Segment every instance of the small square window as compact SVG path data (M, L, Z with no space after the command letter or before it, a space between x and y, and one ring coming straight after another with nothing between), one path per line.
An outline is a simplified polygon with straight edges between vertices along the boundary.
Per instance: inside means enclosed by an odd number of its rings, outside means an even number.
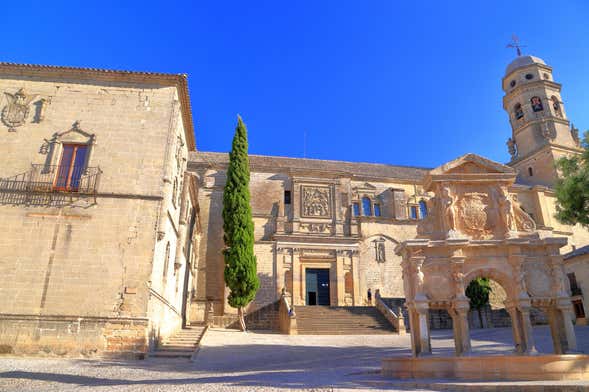
M284 204L286 205L290 205L291 203L291 191L289 190L285 190L284 193Z

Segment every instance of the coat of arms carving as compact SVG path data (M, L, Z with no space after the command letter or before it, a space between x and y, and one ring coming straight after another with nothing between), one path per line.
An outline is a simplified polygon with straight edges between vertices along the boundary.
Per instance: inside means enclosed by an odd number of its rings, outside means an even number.
M488 218L486 209L487 207L487 195L480 193L466 193L460 201L460 215L464 230L464 231L473 236L479 238L483 236L487 230L487 222Z
M22 126L25 122L28 116L30 108L29 107L30 103L36 98L36 95L28 95L22 87L16 93L12 94L5 92L8 103L2 110L1 115L2 122L9 127L9 131L12 132L16 131L16 127Z
M321 217L326 218L331 216L330 201L330 189L326 187L302 187L302 215L306 217Z

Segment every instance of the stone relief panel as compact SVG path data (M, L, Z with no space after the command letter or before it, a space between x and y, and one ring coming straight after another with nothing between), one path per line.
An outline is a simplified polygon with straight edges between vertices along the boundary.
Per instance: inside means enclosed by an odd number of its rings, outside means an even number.
M424 277L423 290L428 298L435 298L438 300L449 300L453 295L453 285L444 266L429 266L424 269Z
M534 297L547 297L551 296L551 273L550 269L545 262L537 261L539 262L528 262L523 265L525 286L530 294Z
M319 223L301 223L299 227L302 232L312 233L317 234L330 234L332 231L332 226L331 224Z
M332 214L331 207L331 193L329 187L307 186L301 186L301 216L309 218L330 218Z
M7 103L2 110L1 115L2 122L8 127L10 132L15 132L17 127L22 126L27 120L30 110L30 105L38 96L29 94L22 88L12 94L4 91L7 101Z
M485 238L492 235L492 228L490 227L487 212L491 204L489 198L488 194L480 192L469 192L463 194L461 199L459 199L459 206L458 210L464 232L474 238Z
M521 208L516 195L510 195L505 187L497 185L491 186L471 186L467 185L455 186L444 184L437 187L436 196L427 201L428 209L428 216L423 220L419 222L417 230L420 236L429 236L433 235L439 238L453 238L468 237L474 239L508 238L514 236L518 233L530 233L536 231L536 226L532 218Z

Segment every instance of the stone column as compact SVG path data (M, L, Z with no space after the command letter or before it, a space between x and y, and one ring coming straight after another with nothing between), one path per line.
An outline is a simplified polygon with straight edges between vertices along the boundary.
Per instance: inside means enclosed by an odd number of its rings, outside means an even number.
M455 341L456 355L459 356L468 355L471 351L471 346L468 319L468 313L470 308L468 299L464 298L465 299L459 299L454 301L452 312L453 314L453 324Z
M352 270L353 286L353 300L354 306L360 306L362 303L359 280L360 282L359 269L359 251L353 250L351 253Z
M427 302L416 304L417 319L415 324L411 324L411 329L413 332L413 327L414 325L418 326L416 339L419 343L419 351L417 352L417 356L430 355L431 353L431 340L430 336L428 315L429 309Z
M300 260L300 249L293 249L292 266L292 276L293 280L292 285L292 293L293 297L292 300L293 306L301 305L305 305L305 297L303 292L303 288L301 283L303 278L302 274L302 270Z
M550 323L551 331L553 336L554 352L558 354L564 354L568 352L573 352L577 349L576 338L573 322L573 314L570 304L567 304L567 299L563 299L558 301L556 306L551 309L549 313L550 317Z
M519 318L518 309L514 306L505 307L510 316L512 327L513 338L515 347L514 352L521 354L525 351L525 346L522 340L522 332Z
M417 357L421 351L419 336L419 320L418 315L414 307L410 305L408 308L408 314L410 325L411 344L412 352L413 357Z
M538 353L536 349L533 334L533 328L531 323L530 314L530 306L520 306L519 311L520 321L522 332L522 337L525 344L525 349L524 353L528 355L534 355Z
M338 306L345 306L345 282L344 259L347 257L348 251L337 250L336 253L336 280L334 283L336 284L337 302L336 302Z

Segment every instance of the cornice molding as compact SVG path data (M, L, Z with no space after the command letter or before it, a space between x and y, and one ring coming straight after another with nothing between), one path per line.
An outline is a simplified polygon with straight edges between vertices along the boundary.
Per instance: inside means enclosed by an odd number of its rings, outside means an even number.
M5 76L47 78L54 78L65 82L77 80L83 82L108 82L131 83L176 87L181 105L182 118L189 150L194 151L196 150L193 124L187 78L187 74L176 74L145 72L76 67L10 63L6 62L0 62L0 75Z

